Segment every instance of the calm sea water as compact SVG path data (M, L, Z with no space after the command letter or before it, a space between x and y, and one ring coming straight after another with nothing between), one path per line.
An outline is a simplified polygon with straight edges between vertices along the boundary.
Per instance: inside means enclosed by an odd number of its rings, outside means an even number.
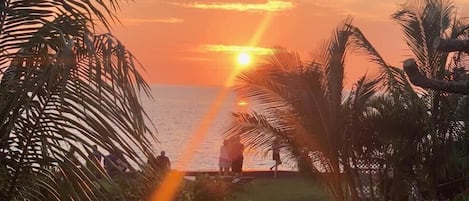
M162 150L166 151L166 155L171 158L172 168L179 170L218 170L218 158L219 150L223 140L222 134L229 121L229 113L240 109L236 104L238 100L233 92L230 91L224 101L220 102L221 106L213 121L209 126L204 138L199 145L192 149L193 156L192 160L187 161L189 165L183 166L182 152L185 147L192 143L190 139L206 114L214 103L216 97L223 88L219 87L184 86L162 85L152 85L152 93L155 100L153 101L146 98L142 100L144 108L158 129L157 137L160 142L155 145L155 150L158 154ZM253 170L266 170L275 162L271 160L271 153L268 153L265 157L258 153L245 153L245 156L243 168ZM287 170L291 170L291 165L280 165L280 169Z

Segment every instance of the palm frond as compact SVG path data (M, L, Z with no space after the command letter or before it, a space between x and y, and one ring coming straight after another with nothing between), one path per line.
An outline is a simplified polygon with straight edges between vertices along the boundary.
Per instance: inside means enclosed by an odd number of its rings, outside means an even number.
M448 1L440 0L426 0L424 1L418 1L417 5L413 5L407 4L393 14L392 18L400 24L404 33L406 42L417 59L419 66L422 66L424 72L430 77L435 78L442 79L446 61L447 53L439 52L432 48L433 46L434 40L440 37L450 29L452 24L452 19L454 16L454 7Z
M389 65L369 41L358 27L348 24L353 33L351 39L351 45L354 51L363 54L367 56L371 62L377 64L381 72L380 79L383 83L382 82L382 87L389 92L397 99L401 96L405 94L412 93L413 89L412 89L411 85L404 75L401 69Z
M145 125L146 116L139 102L136 90L140 88L148 90L147 86L138 74L133 63L134 58L110 35L99 35L72 40L68 42L75 44L61 47L55 55L51 56L43 50L48 45L41 45L29 54L20 62L18 57L13 63L24 64L15 68L23 70L19 79L14 93L1 94L8 108L1 108L9 114L2 119L4 123L0 128L6 135L2 136L7 142L2 148L2 152L6 153L7 157L16 162L17 165L12 164L12 180L4 188L9 195L14 194L12 187L21 181L16 179L23 177L14 175L30 174L27 172L17 171L19 165L33 166L38 163L43 163L49 166L72 165L59 161L68 153L61 147L79 144L89 149L93 143L107 150L122 150L129 161L138 164L143 164L144 160L139 153L146 155L151 154L151 144L152 140L151 129ZM89 172L72 168L61 167L68 170L61 173L83 176L78 178L82 179L83 185L90 186L92 179L86 176ZM86 150L76 151L86 160ZM25 156L35 158L31 161L24 160ZM50 158L56 161L42 161ZM89 190L88 186L81 190ZM12 149L19 149L15 153Z
M330 169L330 165L325 156L318 150L322 150L318 142L313 142L311 136L306 136L302 130L301 125L295 124L299 120L293 120L290 118L295 118L288 112L277 111L277 115L274 117L267 117L256 112L248 113L233 113L232 121L228 126L224 135L228 137L237 136L241 136L243 140L249 148L266 153L271 150L273 139L277 138L281 143L281 147L287 152L283 157L289 160L294 161L303 165L302 168L307 168L313 171L313 173L319 173ZM303 132L302 136L299 132Z
M96 175L96 166L83 166L82 161L93 164L87 156L92 145L96 144L107 151L120 151L124 155L122 159L134 165L144 164L144 157L151 154L152 143L156 140L149 125L150 121L144 111L139 100L140 90L149 95L149 87L138 72L139 65L133 55L127 51L121 43L110 34L92 34L95 23L109 27L108 19L114 20L114 11L118 6L120 1L54 1L48 0L32 1L9 0L1 2L0 35L0 68L3 73L0 92L0 151L2 155L0 159L7 169L7 177L0 187L2 200L30 199L39 200L46 198L53 200L114 200L96 182L98 176L109 179L102 170ZM65 192L62 185L70 187Z
M327 48L324 52L324 57L323 61L327 62L323 64L325 69L326 93L329 100L336 106L340 105L342 98L343 85L344 75L344 63L348 48L349 44L349 38L351 34L350 28L346 24L351 24L351 19L346 19L343 26L336 29L328 43Z
M401 9L392 14L392 18L398 22L401 25L407 45L409 46L411 50L417 58L421 66L429 66L429 63L426 50L427 50L424 31L418 15L412 8L418 9L413 6L407 5L402 5ZM426 72L430 72L430 69L427 69Z
M366 74L357 81L350 93L345 104L345 105L349 105L352 106L353 110L358 111L364 111L367 103L372 97L376 95L377 91L379 88L380 77L379 77L372 79L368 78Z
M238 81L234 88L239 95L248 99L251 99L259 103L261 110L269 111L289 107L291 106L285 101L294 99L290 86L295 80L285 74L290 71L297 71L303 68L302 62L298 59L298 55L294 53L291 53L283 49L277 49L274 53L271 59L264 64L259 65L259 66L251 71L245 72L239 75L238 76Z
M55 20L66 16L70 19L79 20L88 23L99 23L108 28L110 27L109 19L114 20L116 19L108 3L112 5L117 5L121 2L115 0L103 1L88 1L84 0L74 1L61 1L45 0L35 1L13 0L7 0L0 3L1 13L0 42L1 40L0 52L2 60L6 56L14 56L15 52L29 43L34 42L33 37L41 28L48 25L53 26ZM69 26L73 30L63 29L59 29L64 32L75 30L77 29Z
M265 116L257 113L258 112L253 112L249 114L245 113L233 113L231 119L232 121L229 125L224 134L227 137L231 137L239 135L247 144L249 148L256 150L269 151L273 137L277 136L286 139L287 137L287 132L288 128L280 129L281 125L277 125L279 119L269 119Z

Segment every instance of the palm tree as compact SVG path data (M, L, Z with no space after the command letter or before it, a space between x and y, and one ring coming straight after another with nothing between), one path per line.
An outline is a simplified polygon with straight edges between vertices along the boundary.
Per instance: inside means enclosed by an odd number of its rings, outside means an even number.
M281 137L285 146L302 171L309 173L324 183L335 200L358 200L365 196L371 199L395 200L420 199L422 194L431 199L437 198L438 184L465 172L464 168L453 159L468 149L461 149L459 144L468 142L462 133L463 129L454 110L460 107L461 97L447 95L443 93L413 88L406 78L404 71L387 63L358 28L346 22L344 26L336 32L331 40L309 64L304 64L296 54L281 50L277 50L269 62L239 76L239 83L235 88L240 95L257 103L258 107L250 114L236 113L226 135L242 135L248 145L256 149L269 150L272 136ZM434 31L441 25L449 26L448 20L453 8L442 1L421 1L418 7L409 8L407 4L393 16L401 22L406 37L410 38L415 34L430 33L417 39L408 41L409 46L422 61L444 69L447 55L443 56L433 50L425 49L432 41L424 42L447 31ZM375 79L361 78L346 97L342 86L344 63L347 50L363 53L380 68L380 73ZM428 74L441 75L440 80L445 75L441 69L435 68ZM411 19L418 14L424 14L427 18ZM360 172L363 167L369 169L365 176ZM379 179L373 179L372 174L377 174ZM424 28L424 30L412 31L412 27L416 29ZM365 191L366 181L370 187Z
M249 147L267 151L271 145L273 136L280 138L285 148L289 151L291 159L297 161L300 171L308 174L324 184L334 200L359 200L361 191L356 174L356 161L353 154L351 141L354 135L354 127L366 106L367 101L376 93L380 86L381 77L374 78L362 77L348 94L343 88L345 60L353 31L350 20L346 20L344 24L335 31L331 39L323 45L319 54L306 64L300 60L298 54L289 52L284 49L277 49L268 62L240 75L235 89L241 97L249 99L259 105L252 113L233 113L233 121L226 132L228 136L240 134Z
M391 182L381 181L381 195L386 200L406 200L410 195L418 198L423 195L430 199L437 199L440 184L452 181L459 177L463 176L468 167L460 164L465 164L463 157L468 154L467 149L462 148L461 144L468 144L467 135L464 135L461 114L457 110L463 109L467 98L459 95L450 95L440 92L429 90L413 88L407 80L402 70L387 64L358 28L352 27L353 32L352 39L354 49L362 51L375 63L380 67L386 90L384 96L370 102L371 114L365 115L362 123L368 124L359 127L368 128L368 134L364 134L369 143L365 144L366 150L384 155L381 166L392 169L392 178ZM436 0L427 0L423 1L415 1L405 4L397 12L393 14L393 18L401 25L407 43L419 62L419 66L432 66L421 71L432 79L441 80L449 79L446 67L448 54L433 49L431 45L434 41L439 39L441 33L447 34L446 38L465 37L467 26L464 21L454 17L455 9L449 2ZM458 69L457 60L453 60L448 67ZM382 170L380 178L385 178L386 170Z
M87 156L93 143L107 151L121 152L125 161L134 164L144 164L142 156L151 154L151 144L155 139L148 125L149 121L139 101L140 90L149 95L149 88L138 72L139 63L112 34L96 34L96 27L103 27L109 31L109 20L118 20L113 16L121 1L88 1L84 0L66 1L42 0L37 1L21 0L8 0L0 2L0 68L3 73L0 90L0 159L5 177L0 177L0 200L115 200L106 194L101 185L96 182L98 177L108 178L103 171L93 171L96 167L87 167L76 163L91 162ZM63 191L64 186L69 188Z
M417 61L414 59L408 59L404 64L404 68L411 81L416 85L425 88L437 90L442 90L446 92L467 94L468 92L465 81L459 80L450 80L443 78L442 72L449 70L445 68L445 63L448 58L450 52L459 51L454 56L460 60L459 57L465 57L469 53L468 26L467 18L461 18L457 15L453 5L446 1L425 1L415 5L408 3L392 16L401 25L403 30L406 34L406 41L409 46L416 57ZM459 66L454 66L453 73L457 73ZM417 66L421 66L421 73Z
M405 40L415 57L416 64L422 68L418 69L426 76L432 79L439 80L449 80L453 78L447 73L459 66L447 65L451 55L447 52L443 52L433 48L433 44L441 38L449 39L462 38L468 38L467 21L457 16L455 7L449 1L439 0L426 0L422 1L410 2L404 5L397 11L392 16L401 27L403 31ZM462 126L456 114L456 110L463 101L468 98L460 95L450 95L443 92L425 89L421 95L427 106L430 115L427 133L427 140L422 140L421 144L422 162L421 176L426 178L421 186L431 198L437 198L437 188L440 183L448 182L454 175L450 176L449 172L459 172L461 169L457 171L451 170L455 165L452 160L452 156L458 152L454 145L465 140Z

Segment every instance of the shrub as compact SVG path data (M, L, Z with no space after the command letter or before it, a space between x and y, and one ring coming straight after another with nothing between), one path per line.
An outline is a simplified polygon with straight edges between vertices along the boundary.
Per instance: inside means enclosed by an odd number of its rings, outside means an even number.
M186 182L178 196L177 200L180 201L231 201L235 200L235 195L231 192L233 191L233 187L231 183L223 180L222 178L218 177L213 178L205 174L197 176L195 181L191 182Z

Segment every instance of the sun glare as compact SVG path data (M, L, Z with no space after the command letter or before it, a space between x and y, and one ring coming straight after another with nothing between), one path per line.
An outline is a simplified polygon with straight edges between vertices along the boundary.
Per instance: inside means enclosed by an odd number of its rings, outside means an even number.
M243 66L247 66L251 61L251 56L247 53L243 52L239 54L237 58L238 64L242 65Z
M243 107L248 105L248 101L247 103L245 100L241 100L237 102L237 105Z

